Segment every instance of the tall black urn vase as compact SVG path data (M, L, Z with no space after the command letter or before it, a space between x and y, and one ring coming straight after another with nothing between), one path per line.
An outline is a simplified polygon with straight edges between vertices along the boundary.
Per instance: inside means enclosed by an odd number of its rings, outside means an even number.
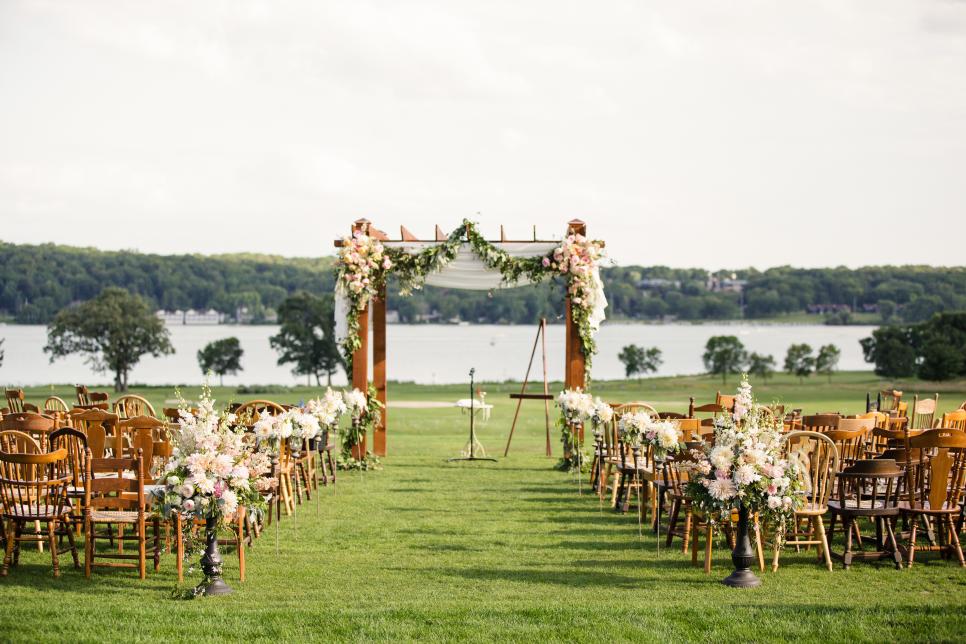
M736 545L732 553L732 559L735 569L722 583L729 586L739 588L752 588L760 585L761 581L750 569L756 558L749 538L748 527L748 510L743 503L739 505Z
M222 559L218 549L217 528L217 518L209 516L206 520L205 532L206 538L206 548L201 558L201 567L204 574L204 579L196 589L196 595L215 596L229 594L233 591L225 582L222 577Z

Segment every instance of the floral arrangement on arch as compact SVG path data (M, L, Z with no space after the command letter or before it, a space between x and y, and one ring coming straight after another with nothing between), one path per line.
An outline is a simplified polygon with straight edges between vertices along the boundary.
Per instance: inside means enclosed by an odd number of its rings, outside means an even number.
M252 512L260 511L265 504L260 492L273 486L273 481L265 476L272 470L269 455L255 450L252 445L244 440L244 431L235 431L235 414L216 411L209 387L205 384L195 412L191 411L183 398L179 407L180 425L172 430L172 455L165 465L162 477L163 483L158 493L164 516L176 511L183 516L201 519L214 518L226 523L234 520L240 507ZM185 521L185 529L190 529L192 521Z
M783 456L782 423L770 414L759 413L760 407L754 400L750 383L744 376L737 391L733 413L716 419L714 444L694 453L695 461L691 466L691 476L685 492L701 510L727 520L733 509L740 505L773 521L781 534L787 521L804 502L803 484L794 464Z
M339 255L336 289L338 297L346 300L344 336L340 343L345 357L349 359L360 346L358 316L383 288L390 273L398 278L402 296L420 289L428 276L441 270L456 257L462 244L467 243L486 266L501 273L505 284L514 284L524 277L535 284L555 276L563 276L567 281L567 291L571 298L571 313L581 339L588 375L596 348L595 334L604 318L606 300L598 266L603 257L603 243L577 234L571 234L547 255L523 258L515 257L485 239L474 222L465 219L443 242L413 253L400 248L385 247L380 241L360 231L343 239Z
M341 454L339 458L339 465L344 469L371 469L378 466L378 459L368 451L361 460L353 456L353 449L362 443L363 438L379 421L383 404L378 400L375 388L370 384L367 394L357 388L344 392L342 395L351 423L344 436Z

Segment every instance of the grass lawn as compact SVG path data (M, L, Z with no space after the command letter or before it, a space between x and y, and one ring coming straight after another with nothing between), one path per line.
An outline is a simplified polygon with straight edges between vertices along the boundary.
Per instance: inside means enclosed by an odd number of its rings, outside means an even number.
M498 464L449 464L444 459L457 454L467 435L467 420L454 409L390 409L390 455L379 472L341 474L337 487L327 489L280 524L278 555L272 527L249 552L247 583L238 583L235 553L225 552L226 578L236 591L229 597L184 601L171 598L176 581L172 557L164 556L162 570L141 583L131 571L99 572L90 582L62 560L63 577L52 579L48 556L25 551L19 568L0 581L0 639L7 641L91 641L106 640L187 641L399 639L558 640L771 640L952 641L966 638L966 570L936 557L924 558L910 570L895 571L889 564L856 562L850 571L828 572L814 563L814 553L784 552L779 573L765 573L760 589L738 591L717 583L731 570L728 550L718 545L710 578L676 550L659 549L650 534L639 535L635 513L622 516L602 507L594 495L578 493L573 477L551 469L554 461L543 456L544 433L539 402L527 404L508 459L501 457L514 407L505 395L519 385L486 385L494 410L480 437ZM880 383L867 374L839 374L830 385L814 378L802 386L784 376L756 389L760 400L778 399L807 411L857 412ZM596 383L593 390L609 400L648 399L662 408L684 409L691 393L701 402L711 401L720 382L703 377ZM463 387L392 385L390 400L451 400L465 396ZM945 384L940 399L942 409L957 407L966 397L966 382ZM285 402L307 398L318 390L303 389L269 397ZM156 404L171 396L171 389L140 389ZM901 385L907 391L935 392L933 384L909 382ZM252 398L215 388L219 400ZM48 387L27 391L31 402L47 394Z

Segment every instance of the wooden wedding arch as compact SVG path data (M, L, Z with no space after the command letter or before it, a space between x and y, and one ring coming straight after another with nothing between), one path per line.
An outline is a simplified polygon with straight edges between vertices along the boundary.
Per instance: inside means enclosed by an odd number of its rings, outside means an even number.
M386 289L384 284L379 292L358 315L360 346L352 353L352 367L351 382L353 387L365 392L369 386L370 330L372 335L372 382L378 400L382 403L380 423L374 428L372 452L379 456L386 456L387 450L388 410L387 406L386 329ZM583 344L579 331L571 312L571 298L568 291L566 296L565 309L566 328L565 343L565 389L584 388L586 383L586 362ZM359 232L381 241L391 241L433 243L442 243L448 238L437 224L434 240L420 240L404 227L400 225L400 239L392 241L386 233L374 227L371 221L363 218L353 222L351 233ZM586 236L586 225L582 220L575 219L567 223L567 235L576 234ZM553 240L514 240L506 239L501 225L501 239L490 242L503 244L549 242ZM355 458L363 458L368 448L367 437L363 436L360 444L355 447L354 454ZM338 238L334 244L338 249L344 243Z

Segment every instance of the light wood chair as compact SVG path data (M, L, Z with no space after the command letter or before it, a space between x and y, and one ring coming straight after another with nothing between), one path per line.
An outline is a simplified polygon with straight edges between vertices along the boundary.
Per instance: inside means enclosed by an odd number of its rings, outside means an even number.
M41 451L47 451L48 439L49 435L56 427L56 421L52 417L32 412L21 412L4 416L0 423L0 430L12 430L22 432L32 437L40 447Z
M7 453L15 453L38 454L45 452L38 443L30 434L16 430L0 430L0 451Z
M139 416L145 416L156 417L157 415L153 407L149 401L139 395L131 394L120 396L113 404L114 412L122 419L133 418Z
M817 414L813 415L803 416L801 428L805 431L809 431L824 432L838 428L841 418L838 414Z
M12 453L0 452L0 500L3 506L3 518L7 524L5 531L6 546L2 569L0 575L7 576L11 567L19 564L20 544L26 542L47 543L51 554L54 578L60 576L59 555L67 551L58 549L57 536L62 535L67 537L75 567L80 567L72 530L60 526L61 522L66 522L71 509L65 494L68 478L63 474L61 465L68 455L64 449L48 453ZM46 535L39 530L30 534L24 530L29 522L35 525L47 523Z
M56 429L50 436L50 445L52 450L64 449L68 455L63 463L63 472L69 478L66 491L67 498L71 505L69 519L78 535L83 531L85 512L85 502L87 487L87 457L88 449L86 436L77 429L69 427Z
M694 397L690 397L689 401L688 418L697 418L696 414L711 414L711 416L701 419L701 426L712 427L715 419L720 415L728 412L724 407L716 403L712 403L701 405L695 405Z
M69 414L73 425L87 437L88 446L96 459L105 458L109 438L113 441L117 431L117 424L119 420L118 415L99 409L75 409Z
M724 395L719 391L717 391L715 404L721 407L728 412L732 412L734 409L736 396L732 395Z
M958 429L956 430L966 431L966 410L959 409L955 411L943 414L940 426L942 428Z
M274 416L284 413L285 409L282 405L268 400L251 400L242 404L234 411L238 424L250 426L257 420L260 414L265 413Z
M937 393L931 398L920 399L918 394L914 395L913 402L912 411L909 417L910 419L909 426L911 430L920 429L928 429L933 428L935 423L938 404L939 394Z
M45 412L54 412L66 414L70 411L70 408L64 400L57 396L50 396L44 401L44 405L43 407Z
M893 389L879 391L877 397L877 409L882 412L889 413L898 410L900 402L904 392Z
M785 534L784 545L797 547L815 545L819 547L819 556L824 562L828 570L832 571L832 562L823 517L828 510L828 504L836 474L839 470L839 456L834 443L828 434L810 431L792 431L784 436L784 456L798 466L798 474L805 493L805 503L802 508L795 511L790 531ZM772 570L777 572L782 545L776 535L773 555ZM809 527L806 532L799 529L800 520L805 520Z
M908 491L905 499L900 505L903 516L910 519L912 527L907 549L908 555L907 563L911 568L917 550L930 550L956 556L960 565L966 568L966 563L954 521L960 514L966 488L966 433L945 428L928 430L909 439L910 450L918 450L919 461L917 467L908 469ZM937 541L927 546L917 546L916 542L918 529L923 521L927 530L931 527ZM925 520L932 519L932 526ZM910 453L908 461L915 457Z
M137 454L134 458L97 458L88 450L87 459L88 465L87 488L85 496L85 575L90 578L93 567L137 567L140 579L146 578L147 551L148 536L147 531L148 520L152 524L154 540L153 556L154 570L159 570L161 545L160 534L160 518L148 516L149 502L145 495L145 477L141 455ZM96 540L110 537L118 542L118 551L98 552ZM118 525L117 534L99 533L96 528L102 525ZM129 541L136 542L138 550L136 554L124 553L123 544ZM133 534L124 534L120 526L133 526ZM107 559L112 561L99 563L98 559ZM123 476L126 471L132 476ZM137 563L124 563L133 560Z

